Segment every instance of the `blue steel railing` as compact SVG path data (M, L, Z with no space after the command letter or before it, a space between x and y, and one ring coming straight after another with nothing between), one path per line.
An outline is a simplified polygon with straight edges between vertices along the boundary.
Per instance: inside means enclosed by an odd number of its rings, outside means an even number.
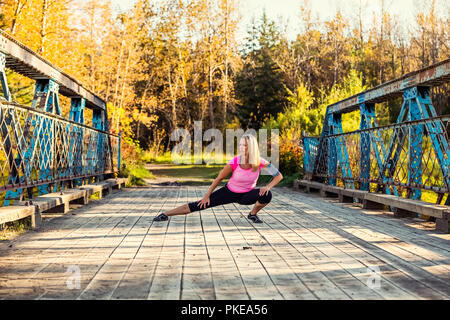
M86 88L75 79L0 29L0 95L0 167L0 198L4 207L16 200L22 200L26 195L30 200L35 196L63 190L65 186L78 186L86 182L102 180L120 169L120 136L109 134L107 103L102 98ZM6 68L36 81L33 100L30 107L14 103L8 85ZM71 99L69 119L61 117L61 108L58 95L63 95ZM92 127L85 125L85 108L92 110Z
M427 193L426 200L430 201L430 192L437 204L441 202L445 194L450 194L450 179L449 116L438 116L432 102L431 87L443 84L450 81L450 58L428 67L411 73L328 106L326 111L321 137L303 137L303 155L304 167L307 179L314 179L332 185L338 185L349 188L396 195L413 199L423 199L423 193ZM402 107L395 124L382 127L378 126L375 111L375 104L398 97L403 97ZM343 118L341 114L360 111L360 130L347 133L343 133ZM450 195L444 204L450 205Z
M119 136L72 121L57 115L39 110L34 108L7 102L0 102L0 190L3 194L3 205L9 205L11 200L19 199L26 189L29 196L59 191L63 186L63 182L74 180L81 184L82 179L97 177L117 172L120 160L119 148L120 142Z
M364 190L374 192L381 191L385 193L403 197L413 197L419 200L422 196L422 190L430 191L437 196L436 202L445 194L450 192L450 115L432 118L355 131L346 133L329 135L323 138L311 137L304 137L304 166L306 174L311 177L321 178L327 183L349 188ZM411 143L418 132L422 132L421 143L417 144ZM319 140L323 152L317 153Z
M303 138L302 136L303 154L303 162L305 173L309 178L311 178L313 174L315 162L315 160L317 156L320 139L318 137L314 137L304 136Z

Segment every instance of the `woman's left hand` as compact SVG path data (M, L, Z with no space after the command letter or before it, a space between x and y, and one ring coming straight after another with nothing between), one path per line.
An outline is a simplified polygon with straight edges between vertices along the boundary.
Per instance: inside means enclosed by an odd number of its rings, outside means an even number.
M260 188L259 196L260 194L260 196L264 196L266 193L267 195L270 190L270 187L266 187L268 186Z

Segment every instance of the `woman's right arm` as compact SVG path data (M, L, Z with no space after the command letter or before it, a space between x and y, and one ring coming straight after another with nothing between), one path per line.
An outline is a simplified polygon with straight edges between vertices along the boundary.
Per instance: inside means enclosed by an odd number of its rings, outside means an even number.
M208 190L204 196L199 202L200 206L201 209L204 204L205 208L208 203L209 205L209 198L212 193L222 180L228 177L232 172L232 168L230 164L227 164L221 171L213 182Z

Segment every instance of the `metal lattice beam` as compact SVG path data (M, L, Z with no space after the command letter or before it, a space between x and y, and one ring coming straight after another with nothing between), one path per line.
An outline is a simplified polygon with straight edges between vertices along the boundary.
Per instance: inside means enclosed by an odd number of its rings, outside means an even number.
M86 99L86 107L92 109L97 109L106 110L106 104L104 100L96 94L85 88L76 80L42 57L4 32L0 30L0 53L4 54L6 58L5 63L6 67L29 78L36 80L43 79L52 79L59 84L60 88L59 92L63 95L69 97L81 97Z
M450 58L441 62L420 70L407 74L402 77L382 84L378 86L338 102L329 106L328 107L330 113L346 113L358 110L361 103L378 103L402 96L405 89L418 86L435 86L450 81Z

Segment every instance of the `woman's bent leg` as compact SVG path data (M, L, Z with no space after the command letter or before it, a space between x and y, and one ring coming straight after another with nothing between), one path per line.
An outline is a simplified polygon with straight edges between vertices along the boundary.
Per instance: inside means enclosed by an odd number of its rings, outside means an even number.
M257 213L271 201L272 196L271 191L264 195L259 195L260 189L258 188L259 189L254 189L246 193L239 202L239 204L242 204L247 205L254 204L254 205L250 213L251 216L256 216ZM257 222L260 222L259 218Z
M210 196L210 200L209 205L203 206L201 209L199 203L200 200L192 202L191 201L188 205L191 213L192 212L203 210L220 205L226 204L230 203L235 202L239 199L240 195L232 192L225 186L213 192Z
M264 207L269 203L261 204L257 201L256 202L253 207L250 213L251 215L255 215Z

